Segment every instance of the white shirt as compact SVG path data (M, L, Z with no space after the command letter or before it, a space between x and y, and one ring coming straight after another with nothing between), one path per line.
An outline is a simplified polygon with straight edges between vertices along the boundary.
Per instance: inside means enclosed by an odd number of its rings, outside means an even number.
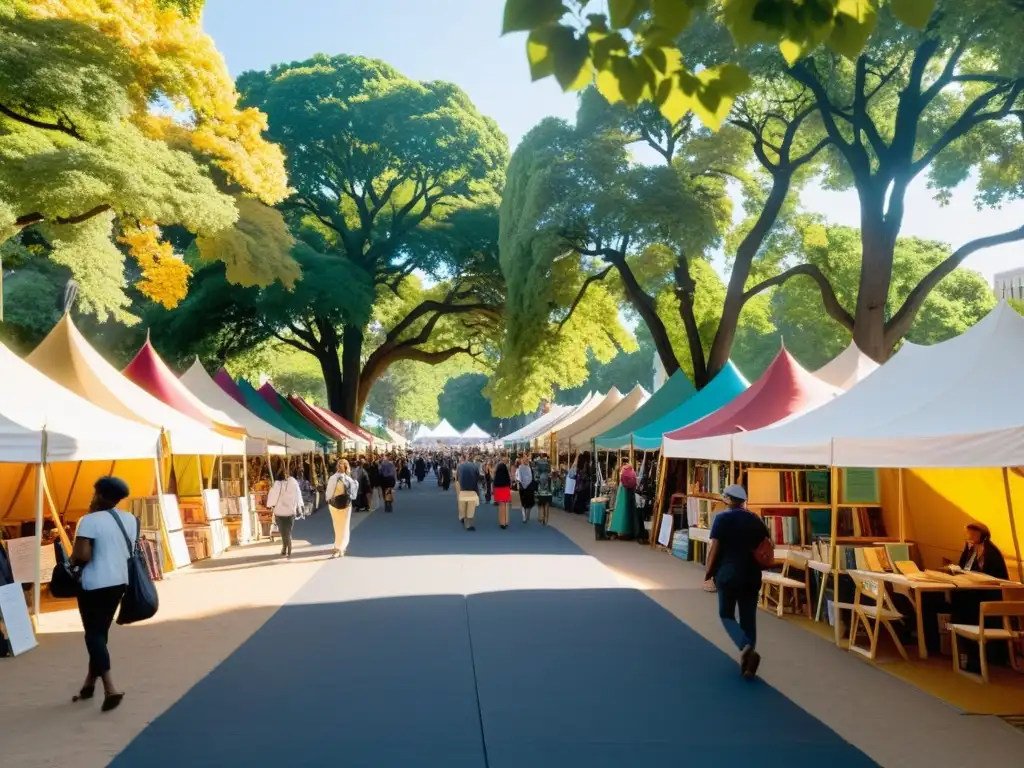
M130 551L123 535L114 518L109 511L98 511L86 515L79 521L75 536L92 540L92 559L82 569L81 587L87 591L128 584L128 568L127 561L130 555ZM133 544L138 536L137 519L129 513L119 510L115 510L125 529L126 534Z
M275 481L268 495L267 506L272 509L276 516L295 516L303 503L300 487L295 477L289 477L283 481Z
M533 478L532 470L529 465L523 464L516 469L516 478L521 488L528 488L532 484Z
M339 483L346 490L350 498L353 499L358 495L359 486L357 481L347 474L337 472L328 479L326 490L326 497L329 504L340 492Z

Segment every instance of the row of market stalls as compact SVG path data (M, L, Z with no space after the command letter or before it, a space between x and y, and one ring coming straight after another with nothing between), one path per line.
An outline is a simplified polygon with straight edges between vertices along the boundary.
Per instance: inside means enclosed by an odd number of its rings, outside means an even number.
M492 437L474 423L463 432L459 432L449 423L447 419L443 419L437 426L431 428L424 425L420 426L413 438L412 443L419 446L429 446L478 445L488 443Z
M88 510L95 479L112 473L124 479L132 490L131 509L140 517L146 542L162 572L217 554L233 544L245 544L269 532L270 515L264 504L273 475L286 465L313 489L328 473L326 454L332 451L391 450L401 442L383 429L374 433L300 397L283 395L267 382L258 388L219 369L212 377L197 361L178 378L147 341L126 368L119 372L92 347L66 315L25 360L0 345L4 374L0 383L0 528L16 583L33 583L33 609L38 614L42 589L55 562L53 543L58 540L69 553L75 525Z
M763 514L779 544L806 547L821 539L820 558L835 564L838 546L870 546L885 541L913 545L910 551L928 567L959 558L966 520L985 522L1006 557L1011 573L1021 575L1021 534L1011 512L1022 503L1024 447L1017 369L1024 366L1024 319L1002 302L987 317L957 338L928 347L907 343L881 368L852 345L820 370L809 372L784 348L753 384L730 362L699 392L679 370L650 397L638 387L629 393L590 394L576 406L555 405L530 424L500 439L506 447L547 451L571 465L586 451L608 479L622 460L642 461L644 451L658 458L658 495L651 537L670 547L673 533L708 527L725 485L737 481L747 486L751 509ZM674 517L667 531L662 529L661 514Z

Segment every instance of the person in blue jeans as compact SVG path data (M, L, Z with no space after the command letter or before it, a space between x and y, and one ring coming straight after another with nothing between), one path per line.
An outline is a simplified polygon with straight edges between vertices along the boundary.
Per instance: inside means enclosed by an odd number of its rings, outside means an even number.
M719 598L719 616L727 633L740 651L740 671L747 680L755 677L760 661L760 655L756 650L756 618L761 579L761 569L754 556L755 550L768 535L766 527L758 516L744 508L748 495L741 485L729 485L722 494L728 508L715 516L710 535L711 542L707 558L705 580L714 580Z

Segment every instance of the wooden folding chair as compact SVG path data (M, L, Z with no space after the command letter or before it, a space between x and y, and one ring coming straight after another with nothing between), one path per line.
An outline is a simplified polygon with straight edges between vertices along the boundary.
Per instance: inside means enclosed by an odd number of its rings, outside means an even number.
M1016 671L1020 671L1016 654L1016 643L1023 634L1022 629L1024 625L1024 601L992 601L981 603L980 620L978 625L950 624L954 671L980 682L989 683L989 676L986 649L986 642L1007 642L1009 648L1011 667ZM960 668L960 658L957 640L958 636L978 642L981 676ZM1000 617L1004 620L1002 628L985 627L985 618ZM1016 627L1010 619L1016 619Z
M787 589L794 613L799 613L800 593L803 593L804 613L810 618L810 587L808 565L805 558L800 557L793 553L787 553L781 572L763 571L760 599L760 607L774 613L779 617L783 615L787 601ZM802 579L794 579L791 574L795 569L802 572Z
M881 628L885 627L904 660L909 660L908 655L891 622L902 620L902 614L897 611L881 580L852 573L849 573L856 586L849 640L849 650L875 660ZM869 640L869 645L866 649L856 645L858 633L862 624Z

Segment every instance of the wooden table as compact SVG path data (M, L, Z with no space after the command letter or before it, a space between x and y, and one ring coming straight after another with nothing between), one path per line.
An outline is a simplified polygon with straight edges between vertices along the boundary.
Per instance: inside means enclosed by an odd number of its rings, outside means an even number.
M852 569L840 572L854 574L864 578L870 578L900 587L908 591L912 596L915 608L919 658L927 660L928 654L924 634L924 625L922 605L922 594L928 592L951 592L955 590L985 590L1000 589L1004 591L1024 588L1022 584L1006 580L991 580L998 583L978 584L958 584L936 579L930 579L925 576L912 578L896 573L868 571Z

